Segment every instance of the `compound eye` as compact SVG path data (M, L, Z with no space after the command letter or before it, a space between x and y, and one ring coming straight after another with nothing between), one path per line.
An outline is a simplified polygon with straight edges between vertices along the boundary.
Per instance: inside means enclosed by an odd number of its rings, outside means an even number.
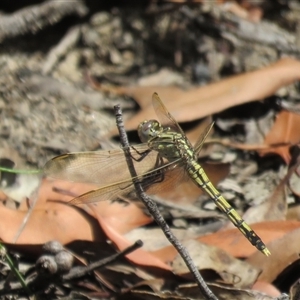
M151 139L157 136L157 135L161 130L161 126L159 122L155 120L148 120L150 121L145 121L140 124L138 128L138 134L141 141L142 143L147 142Z

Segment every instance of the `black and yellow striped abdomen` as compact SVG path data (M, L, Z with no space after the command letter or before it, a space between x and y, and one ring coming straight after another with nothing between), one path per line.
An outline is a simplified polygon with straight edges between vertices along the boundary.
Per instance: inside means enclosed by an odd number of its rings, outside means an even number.
M270 252L260 238L251 228L240 216L236 211L227 201L214 186L199 163L195 161L190 161L186 168L189 175L193 182L205 191L215 203L216 205L228 218L241 232L250 242L255 247L266 255L270 255Z

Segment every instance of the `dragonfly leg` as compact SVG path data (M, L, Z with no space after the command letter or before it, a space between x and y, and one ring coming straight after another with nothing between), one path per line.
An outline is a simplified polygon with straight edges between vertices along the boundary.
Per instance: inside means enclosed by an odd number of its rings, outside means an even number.
M133 146L130 147L134 150L135 150L135 151L139 156L140 154L140 158L136 158L132 155L131 154L131 158L135 161L139 162L143 160L152 150L150 149L143 151L145 152L140 152Z

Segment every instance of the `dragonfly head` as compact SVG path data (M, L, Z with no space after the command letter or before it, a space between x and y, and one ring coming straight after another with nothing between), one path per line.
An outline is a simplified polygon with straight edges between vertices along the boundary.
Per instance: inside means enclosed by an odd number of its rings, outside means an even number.
M163 129L160 123L156 120L148 120L150 121L145 121L141 123L140 124L138 127L138 134L141 141L141 142L145 143L154 138L158 136L157 135L163 131Z

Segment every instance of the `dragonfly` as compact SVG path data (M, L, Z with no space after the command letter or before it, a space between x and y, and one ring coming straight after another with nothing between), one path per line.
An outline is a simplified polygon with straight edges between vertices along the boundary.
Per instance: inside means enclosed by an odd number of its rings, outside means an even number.
M190 180L206 193L216 205L250 242L254 246L266 256L270 255L270 252L259 236L255 232L242 218L214 186L197 160L198 155L201 150L205 140L213 126L212 122L200 136L194 147L191 144L178 123L164 105L158 94L154 93L152 97L152 103L159 121L155 120L146 120L138 125L138 134L142 143L131 147L130 151L135 165L138 180L149 195L153 195L162 190L174 187L184 180ZM69 181L93 183L100 187L95 190L90 191L73 199L69 203L73 205L92 203L107 200L113 200L124 196L134 197L133 179L127 168L125 156L122 149L113 149L96 151L78 152L63 154L53 158L45 164L43 171L48 176Z

